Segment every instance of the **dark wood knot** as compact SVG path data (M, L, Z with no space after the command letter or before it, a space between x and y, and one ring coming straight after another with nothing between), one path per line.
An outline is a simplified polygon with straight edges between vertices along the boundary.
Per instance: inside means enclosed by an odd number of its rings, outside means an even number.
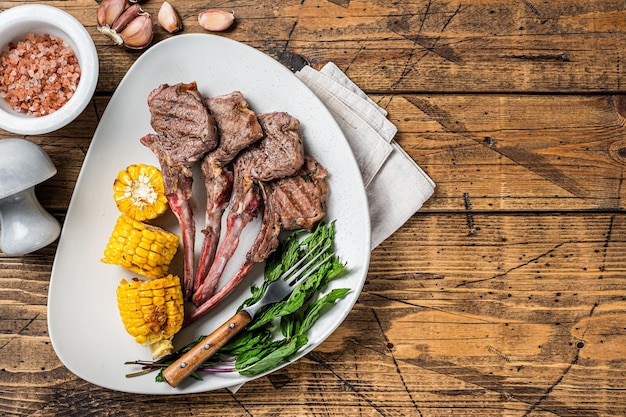
M626 139L624 139L611 143L609 147L609 152L612 158L618 162L622 164L626 164Z

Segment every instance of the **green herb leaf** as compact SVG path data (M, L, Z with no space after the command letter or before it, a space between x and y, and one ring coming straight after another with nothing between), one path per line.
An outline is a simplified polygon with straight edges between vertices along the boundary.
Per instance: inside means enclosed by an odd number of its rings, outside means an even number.
M308 343L308 338L304 335L300 335L288 340L286 339L280 341L282 345L258 361L244 368L237 369L241 375L248 376L253 376L271 370L288 361L288 358Z
M272 335L269 329L263 327L262 329L245 331L241 332L220 349L220 352L235 355L239 355L251 350L256 346L262 345L266 344L272 340Z
M302 320L302 311L296 311L295 313L282 317L280 321L280 330L285 338L289 339L296 335L297 329L299 326L299 324Z
M337 289L333 289L314 303L308 310L303 320L301 321L297 331L298 334L305 334L320 316L324 308L334 303L338 300L343 298L350 292L350 288L341 288Z
M276 341L265 340L253 343L251 335L249 339L250 343L243 344L246 348L239 351L235 367L241 374L249 376L264 372L288 360L288 357L305 345L308 341L305 334L319 317L325 307L334 303L348 293L349 289L334 290L313 303L315 296L322 291L330 281L342 275L346 271L346 267L335 255L325 254L320 259L324 264L304 281L297 286L287 299L264 308L259 312L247 328L247 332L256 332L265 329L272 333L278 325L285 339ZM294 265L317 245L317 249L308 255L309 260L314 257L327 246L332 246L335 234L335 223L326 224L320 221L314 232L302 239L303 230L293 232L284 240L266 262L263 286L252 288L252 296L242 304L241 308L252 304L262 298L268 286Z
M235 365L235 370L239 371L255 364L274 351L278 349L284 344L284 340L278 340L276 341L272 341L265 344L259 345L248 351L244 352L237 357Z
M256 329L273 320L273 319L289 315L303 307L308 299L316 292L321 291L328 281L327 277L331 271L334 276L338 276L340 272L345 270L345 266L337 261L334 256L328 256L324 259L328 262L306 280L298 285L286 300L276 303L261 314L258 315L249 326L250 329Z

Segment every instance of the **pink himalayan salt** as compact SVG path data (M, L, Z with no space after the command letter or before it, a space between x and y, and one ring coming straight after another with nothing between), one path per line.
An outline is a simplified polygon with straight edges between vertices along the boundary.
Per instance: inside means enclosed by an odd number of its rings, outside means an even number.
M0 95L15 111L35 116L41 116L49 114L61 108L73 95L78 85L81 71L73 51L64 40L52 37L48 34L40 35L28 33L25 39L15 44L11 43L3 48L0 57Z

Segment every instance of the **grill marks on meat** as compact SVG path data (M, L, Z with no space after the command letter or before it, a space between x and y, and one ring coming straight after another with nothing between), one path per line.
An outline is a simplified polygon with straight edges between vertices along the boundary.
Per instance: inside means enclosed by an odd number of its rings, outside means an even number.
M262 138L263 131L258 121L255 113L250 109L248 104L241 92L236 91L231 93L211 98L206 98L204 101L210 112L216 121L218 134L220 139L218 147L209 154L210 158L222 165L231 162L240 151Z
M147 100L151 115L151 124L154 130L160 135L171 138L180 146L184 147L187 155L198 160L202 156L216 147L218 143L217 129L215 121L204 104L195 82L187 84L180 83L172 86L164 84L152 91Z
M246 255L246 259L235 276L221 289L185 318L185 325L190 324L198 319L211 310L239 284L255 264L262 262L275 251L279 243L278 236L282 230L294 230L303 227L310 232L326 213L326 200L329 189L326 179L328 173L317 161L307 156L304 165L294 176L275 180L268 183L259 183L263 193L264 204L263 221L260 230L252 246Z
M194 291L200 287L208 273L215 257L221 230L221 218L228 204L233 184L233 176L232 171L226 167L239 152L263 137L263 132L255 114L250 108L242 93L236 91L228 94L211 98L205 98L204 102L215 119L220 140L217 148L206 155L202 164L202 168L207 194L207 199L204 234L205 235L199 258L194 285Z
M205 106L194 82L189 84L178 84L171 86L164 84L152 91L148 98L148 104L151 115L151 124L157 135L149 134L140 139L141 143L153 151L159 161L164 179L165 192L168 202L180 225L182 238L184 267L183 289L185 299L190 299L193 293L194 267L195 224L190 203L193 180L191 166L206 154L217 146L218 140L215 121Z
M251 163L252 169L251 174L254 179L261 181L270 181L274 179L293 175L302 165L304 161L304 151L303 136L301 132L299 120L284 112L273 112L259 115L258 119L267 138L259 142L258 146L254 146L248 156L253 159Z
M259 185L263 191L264 205L263 220L260 231L246 256L246 260L238 275L245 275L251 266L264 260L275 251L279 243L278 236L282 230L294 230L303 228L310 232L326 213L326 201L328 193L328 185L326 181L328 173L316 160L307 156L304 164L294 176L276 179Z
M304 153L303 138L298 120L284 112L277 112L259 115L258 119L264 130L265 136L258 142L242 151L235 159L235 186L229 209L226 232L217 252L213 263L201 286L195 290L193 298L194 305L199 306L204 303L214 294L225 267L237 248L241 231L255 217L250 215L250 208L245 194L235 192L240 184L245 184L248 189L255 189L258 182L269 181L296 173L302 166L304 162ZM234 227L228 227L231 222Z
M314 159L307 156L304 164L300 171L291 177L276 180L269 183L271 190L271 198L273 205L277 206L276 210L280 217L280 223L285 230L294 230L302 228L311 232L315 226L326 214L326 201L329 190L326 180L328 173L326 169Z

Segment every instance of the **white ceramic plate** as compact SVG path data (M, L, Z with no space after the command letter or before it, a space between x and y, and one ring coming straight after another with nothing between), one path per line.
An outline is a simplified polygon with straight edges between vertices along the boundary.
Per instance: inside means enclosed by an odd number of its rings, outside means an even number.
M133 163L146 163L159 166L155 157L138 139L152 130L146 100L149 92L161 84L196 81L202 95L213 96L237 90L242 92L256 112L285 111L300 119L306 151L328 169L330 190L327 218L336 220L336 245L338 254L351 271L346 276L332 283L332 287L351 287L349 295L324 314L309 333L309 344L294 360L308 353L328 337L345 319L360 294L368 270L370 251L370 226L366 196L359 171L348 144L333 118L316 96L284 66L257 50L226 38L205 34L191 34L172 37L155 45L139 58L117 88L97 128L78 179L61 235L51 277L48 304L48 323L51 340L58 357L68 369L84 380L110 389L134 393L169 394L201 392L232 386L251 380L236 373L204 375L203 381L188 380L176 388L154 381L155 373L128 379L125 375L140 368L123 364L126 360L151 359L148 349L138 344L125 332L117 311L115 290L121 278L131 278L133 274L119 267L99 262L118 214L112 195L112 185L118 171ZM184 345L200 334L207 334L232 315L237 307L249 294L250 283L262 283L262 265L254 268L238 289L209 315L175 336L175 348ZM224 274L227 278L239 267L261 223L257 219L244 230L239 248ZM204 227L204 185L198 174L194 182L194 197L192 201L198 231ZM172 213L160 219L160 225L177 234L180 230ZM169 271L182 275L180 249ZM198 249L202 233L197 233Z

